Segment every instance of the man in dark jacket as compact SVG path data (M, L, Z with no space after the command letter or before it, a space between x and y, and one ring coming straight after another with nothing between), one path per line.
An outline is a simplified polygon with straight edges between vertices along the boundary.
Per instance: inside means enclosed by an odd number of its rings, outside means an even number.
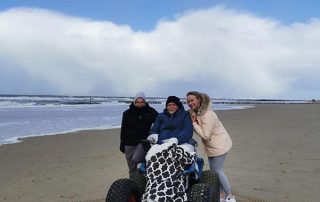
M168 96L166 103L166 107L163 112L158 115L156 120L151 130L151 134L153 134L157 134L158 140L155 142L162 145L163 141L172 138L177 138L178 144L189 143L192 137L193 133L193 127L191 118L189 112L185 111L183 105L178 97L174 96ZM150 135L148 139L152 138L154 135Z
M143 161L145 157L146 153L143 148L141 142L142 139L146 139L148 137L152 123L154 123L158 113L154 108L150 107L146 100L145 94L143 92L139 92L135 97L133 102L130 106L128 110L126 110L123 114L121 127L120 150L125 155L129 169L129 176L132 176L132 174L137 168L137 164Z
M190 164L195 160L195 156L194 147L188 143L191 141L193 133L193 127L190 113L185 110L179 98L175 96L168 96L166 103L166 107L163 112L158 114L157 118L151 130L151 134L148 138L149 141L156 144L151 147L146 157L146 184L145 191L142 197L144 201L186 201L187 197L185 191L183 171L184 171L185 165Z

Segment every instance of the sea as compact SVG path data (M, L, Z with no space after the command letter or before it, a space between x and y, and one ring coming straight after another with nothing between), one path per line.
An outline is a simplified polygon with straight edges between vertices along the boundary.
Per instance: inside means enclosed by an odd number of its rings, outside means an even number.
M72 96L32 95L0 95L0 145L16 143L20 142L22 138L26 137L50 135L80 131L79 130L120 128L122 114L129 106L133 99L132 97L119 97L97 96ZM225 102L220 102L220 104L214 104L214 110L246 109L253 106L246 104L222 104ZM159 98L147 98L149 104L159 112L162 112L165 106L165 98L157 97ZM188 106L184 105L187 110Z

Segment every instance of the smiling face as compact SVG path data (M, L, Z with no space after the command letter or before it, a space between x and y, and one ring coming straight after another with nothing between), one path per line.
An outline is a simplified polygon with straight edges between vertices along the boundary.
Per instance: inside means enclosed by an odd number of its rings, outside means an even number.
M174 114L179 108L175 103L171 102L167 104L166 108L170 114Z
M200 107L200 99L199 99L194 95L188 95L187 98L187 103L191 110L192 109L194 111L198 111L198 110Z

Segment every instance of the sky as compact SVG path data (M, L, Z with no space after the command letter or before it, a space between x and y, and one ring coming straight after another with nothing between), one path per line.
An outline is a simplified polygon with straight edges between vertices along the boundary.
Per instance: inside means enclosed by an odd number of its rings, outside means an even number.
M100 95L111 96L133 96L140 91L144 91L147 96L163 96L176 95L182 97L190 90L205 92L215 98L261 98L284 99L320 99L320 4L316 1L280 0L161 0L157 1L143 0L132 1L116 0L0 0L0 94Z

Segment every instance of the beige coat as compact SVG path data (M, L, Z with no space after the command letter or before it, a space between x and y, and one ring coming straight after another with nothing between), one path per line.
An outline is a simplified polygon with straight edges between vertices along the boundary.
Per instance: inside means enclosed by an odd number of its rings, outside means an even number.
M216 114L211 108L212 107L210 99L207 95L203 94L204 100L198 112L190 111L191 115L196 115L197 122L193 123L194 130L197 135L199 135L204 145L205 151L209 157L221 155L227 153L231 149L232 145L232 141L229 135Z

